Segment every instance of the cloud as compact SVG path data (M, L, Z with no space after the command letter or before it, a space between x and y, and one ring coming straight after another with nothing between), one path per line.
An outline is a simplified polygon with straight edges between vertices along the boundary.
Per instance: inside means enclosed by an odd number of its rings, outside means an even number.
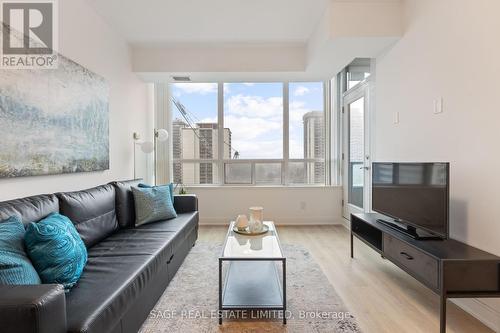
M229 128L232 134L231 140L232 148L240 153L240 158L280 158L282 155L282 118L275 119L271 118L257 118L228 114L224 118L224 127Z
M217 123L217 117L208 117L204 118L197 122L198 123Z
M291 158L303 158L304 156L304 145L303 141L295 140L297 139L290 138L289 149L289 153ZM299 136L301 137L299 138L303 140L303 136Z
M189 94L196 93L204 95L206 94L215 93L217 92L217 83L174 83L173 86L175 90L176 88L179 92Z
M289 112L290 126L295 126L300 125L300 127L302 127L303 115L311 110L305 107L305 103L303 102L298 101L294 101L290 103L289 108Z
M304 86L298 86L294 91L294 96L303 96L311 91L310 90L310 89Z
M282 116L283 108L282 97L273 97L265 98L258 96L252 96L239 94L227 98L225 110L226 114L241 115L241 116L252 117L266 118Z
M232 137L236 140L241 140L246 141L255 140L264 135L271 134L282 130L282 126L281 122L271 121L259 118L242 117L229 115L224 117L224 127L230 129L232 133ZM257 144L254 141L253 144Z

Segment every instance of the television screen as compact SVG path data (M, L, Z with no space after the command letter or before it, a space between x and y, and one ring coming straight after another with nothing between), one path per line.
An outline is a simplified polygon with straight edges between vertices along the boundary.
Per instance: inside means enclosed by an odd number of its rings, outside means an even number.
M386 163L379 162L373 163L372 186L372 209L377 212L388 216L413 227L420 228L443 237L448 237L449 176L449 163Z

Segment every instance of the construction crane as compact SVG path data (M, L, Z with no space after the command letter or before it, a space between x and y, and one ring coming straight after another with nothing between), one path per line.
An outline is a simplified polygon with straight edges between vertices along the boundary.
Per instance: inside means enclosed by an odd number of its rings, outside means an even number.
M196 119L200 123L200 119L198 118L192 113L178 100L174 97L171 97L172 101L188 126L192 130L195 135L204 145L209 145L205 138L201 138L196 130ZM238 151L234 149L233 159L238 159L240 155ZM229 149L231 154L232 146L224 140L223 142Z

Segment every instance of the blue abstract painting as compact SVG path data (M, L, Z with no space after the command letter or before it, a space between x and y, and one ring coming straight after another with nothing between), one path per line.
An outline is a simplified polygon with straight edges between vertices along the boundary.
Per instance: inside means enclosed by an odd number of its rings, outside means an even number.
M109 169L109 88L105 79L67 58L58 54L58 69L17 70L7 69L0 70L0 178L83 172L97 171Z

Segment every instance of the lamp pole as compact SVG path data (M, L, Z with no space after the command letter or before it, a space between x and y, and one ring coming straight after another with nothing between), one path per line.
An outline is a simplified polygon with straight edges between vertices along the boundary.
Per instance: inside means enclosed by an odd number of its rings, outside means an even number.
M154 146L154 184L156 187L157 183L157 142L158 132L155 128L154 130L154 136L153 140Z
M136 154L135 150L137 145L139 145L144 153L148 154L152 152L154 153L154 162L153 169L154 185L157 186L157 141L162 142L167 141L169 136L168 132L164 129L154 129L153 136L153 142L147 142L149 141L142 142L138 142L140 139L140 135L135 132L133 133L134 145L133 158L134 156L134 180L136 177Z
M168 140L169 136L169 134L167 130L163 129L154 129L154 176L155 180L154 178L155 187L157 184L157 145L158 147L157 141L162 142L164 142Z

